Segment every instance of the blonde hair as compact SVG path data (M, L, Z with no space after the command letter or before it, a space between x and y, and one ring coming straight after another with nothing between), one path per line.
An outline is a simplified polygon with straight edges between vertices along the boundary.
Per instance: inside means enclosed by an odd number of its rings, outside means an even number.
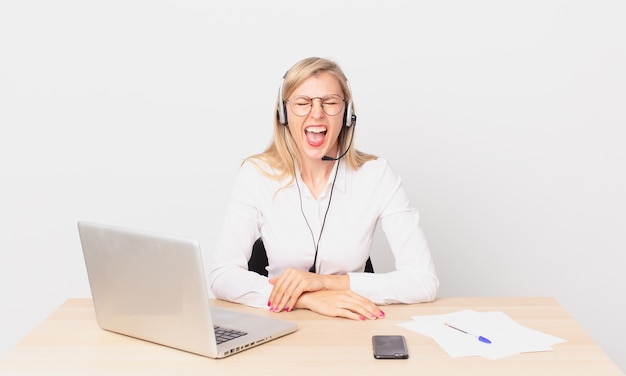
M299 61L288 70L284 77L282 85L282 98L278 98L275 107L275 113L273 138L270 145L264 152L248 157L245 161L251 161L260 167L254 160L260 160L266 163L271 170L260 168L263 173L273 179L280 181L288 179L286 186L294 182L295 164L301 164L300 157L293 139L286 125L281 124L278 119L279 102L291 95L295 89L312 76L324 72L334 75L338 80L343 92L346 103L351 103L352 98L347 79L337 63L323 58L311 57ZM362 152L351 146L343 158L351 169L357 170L367 161L376 159L377 156ZM343 127L338 137L339 147L340 152L345 151L348 142L353 142L355 123L350 127ZM354 113L354 104L352 104L352 113Z

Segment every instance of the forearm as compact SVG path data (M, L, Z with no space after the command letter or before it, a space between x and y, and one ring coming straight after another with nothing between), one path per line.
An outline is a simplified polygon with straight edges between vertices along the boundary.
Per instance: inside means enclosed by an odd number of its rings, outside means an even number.
M425 270L419 273L414 273L406 271L395 271L387 273L378 273L374 274L362 273L353 273L349 275L352 279L351 284L351 290L368 298L378 304L413 303L429 302L435 299L438 290L439 282L437 276L433 272Z
M263 307L267 305L267 300L271 290L272 286L267 282L267 278L263 277L252 272L236 268L230 268L229 270L211 274L210 283L211 290L216 298L230 301L257 307Z

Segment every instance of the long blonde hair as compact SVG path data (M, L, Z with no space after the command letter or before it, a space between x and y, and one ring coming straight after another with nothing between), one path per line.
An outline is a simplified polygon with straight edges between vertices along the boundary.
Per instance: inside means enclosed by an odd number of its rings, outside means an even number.
M354 105L351 101L352 97L346 77L336 62L324 58L310 57L298 62L288 70L284 77L282 85L282 96L277 99L275 109L274 129L272 142L264 152L251 156L245 159L256 164L254 160L260 160L264 162L271 168L271 172L266 169L261 168L262 172L270 178L280 181L288 179L287 186L294 181L295 164L301 164L300 157L293 139L286 125L281 124L278 118L279 102L290 96L297 87L310 77L323 72L329 73L337 77L343 92L346 103L352 103L352 113L354 113ZM376 159L377 156L359 151L355 147L350 147L343 158L351 169L357 170L367 161ZM354 137L355 123L350 127L343 127L338 137L339 147L340 152L345 151L348 142L354 143Z

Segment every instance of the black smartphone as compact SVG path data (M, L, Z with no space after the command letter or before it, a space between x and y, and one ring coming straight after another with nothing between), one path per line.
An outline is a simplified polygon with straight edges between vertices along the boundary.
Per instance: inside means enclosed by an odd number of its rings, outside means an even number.
M409 356L407 347L405 337L401 335L372 335L373 354L376 359L407 359Z

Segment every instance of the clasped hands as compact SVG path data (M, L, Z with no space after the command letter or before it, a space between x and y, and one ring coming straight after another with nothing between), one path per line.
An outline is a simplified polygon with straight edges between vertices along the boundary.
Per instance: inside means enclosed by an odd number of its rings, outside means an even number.
M272 312L289 311L296 308L303 308L329 316L343 317L356 320L360 320L384 318L385 313L370 300L350 290L348 275L321 275L288 267L282 275L270 278L269 282L274 286L269 298L268 306Z

